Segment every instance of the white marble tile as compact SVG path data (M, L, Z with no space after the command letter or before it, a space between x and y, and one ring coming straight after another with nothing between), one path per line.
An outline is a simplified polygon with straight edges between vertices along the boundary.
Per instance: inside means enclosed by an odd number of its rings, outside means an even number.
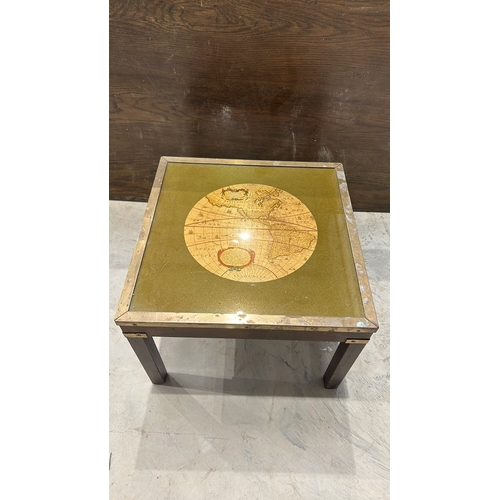
M112 500L141 499L248 499L273 498L308 499L387 499L389 493L389 214L355 213L373 293L380 327L337 390L325 390L322 384L322 376L335 348L335 343L208 339L156 339L170 377L164 386L152 385L127 342L112 321L145 208L145 203L110 202L110 453L110 496Z

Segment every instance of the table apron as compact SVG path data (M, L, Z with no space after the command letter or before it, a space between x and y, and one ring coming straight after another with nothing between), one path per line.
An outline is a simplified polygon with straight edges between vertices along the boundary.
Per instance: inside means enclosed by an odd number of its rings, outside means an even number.
M197 338L213 338L246 339L286 340L323 341L344 342L351 339L369 339L374 331L350 332L342 332L334 331L328 332L305 330L248 329L224 328L178 328L156 327L124 326L120 326L123 333L145 334L149 337L174 337Z

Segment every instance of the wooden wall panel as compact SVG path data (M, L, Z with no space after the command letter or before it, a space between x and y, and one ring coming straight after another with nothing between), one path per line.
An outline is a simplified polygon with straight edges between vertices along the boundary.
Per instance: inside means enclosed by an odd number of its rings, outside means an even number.
M360 211L389 211L389 0L173 0L110 0L110 199L146 201L159 160L162 155L296 161L332 161L344 163L354 209Z

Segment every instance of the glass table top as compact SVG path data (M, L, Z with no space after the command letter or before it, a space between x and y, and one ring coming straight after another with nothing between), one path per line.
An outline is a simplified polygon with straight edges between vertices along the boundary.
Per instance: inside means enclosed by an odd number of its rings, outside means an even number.
M335 168L293 167L265 165L232 165L221 162L220 164L169 162L166 168L129 307L130 311L155 312L339 317L364 317L364 308Z

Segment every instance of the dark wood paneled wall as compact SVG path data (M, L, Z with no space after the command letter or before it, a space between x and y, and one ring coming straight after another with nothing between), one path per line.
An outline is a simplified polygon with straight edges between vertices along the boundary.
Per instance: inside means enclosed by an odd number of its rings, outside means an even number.
M340 162L344 164L354 209L360 211L389 211L389 0L110 0L110 199L147 200L159 159L162 155L245 159Z

